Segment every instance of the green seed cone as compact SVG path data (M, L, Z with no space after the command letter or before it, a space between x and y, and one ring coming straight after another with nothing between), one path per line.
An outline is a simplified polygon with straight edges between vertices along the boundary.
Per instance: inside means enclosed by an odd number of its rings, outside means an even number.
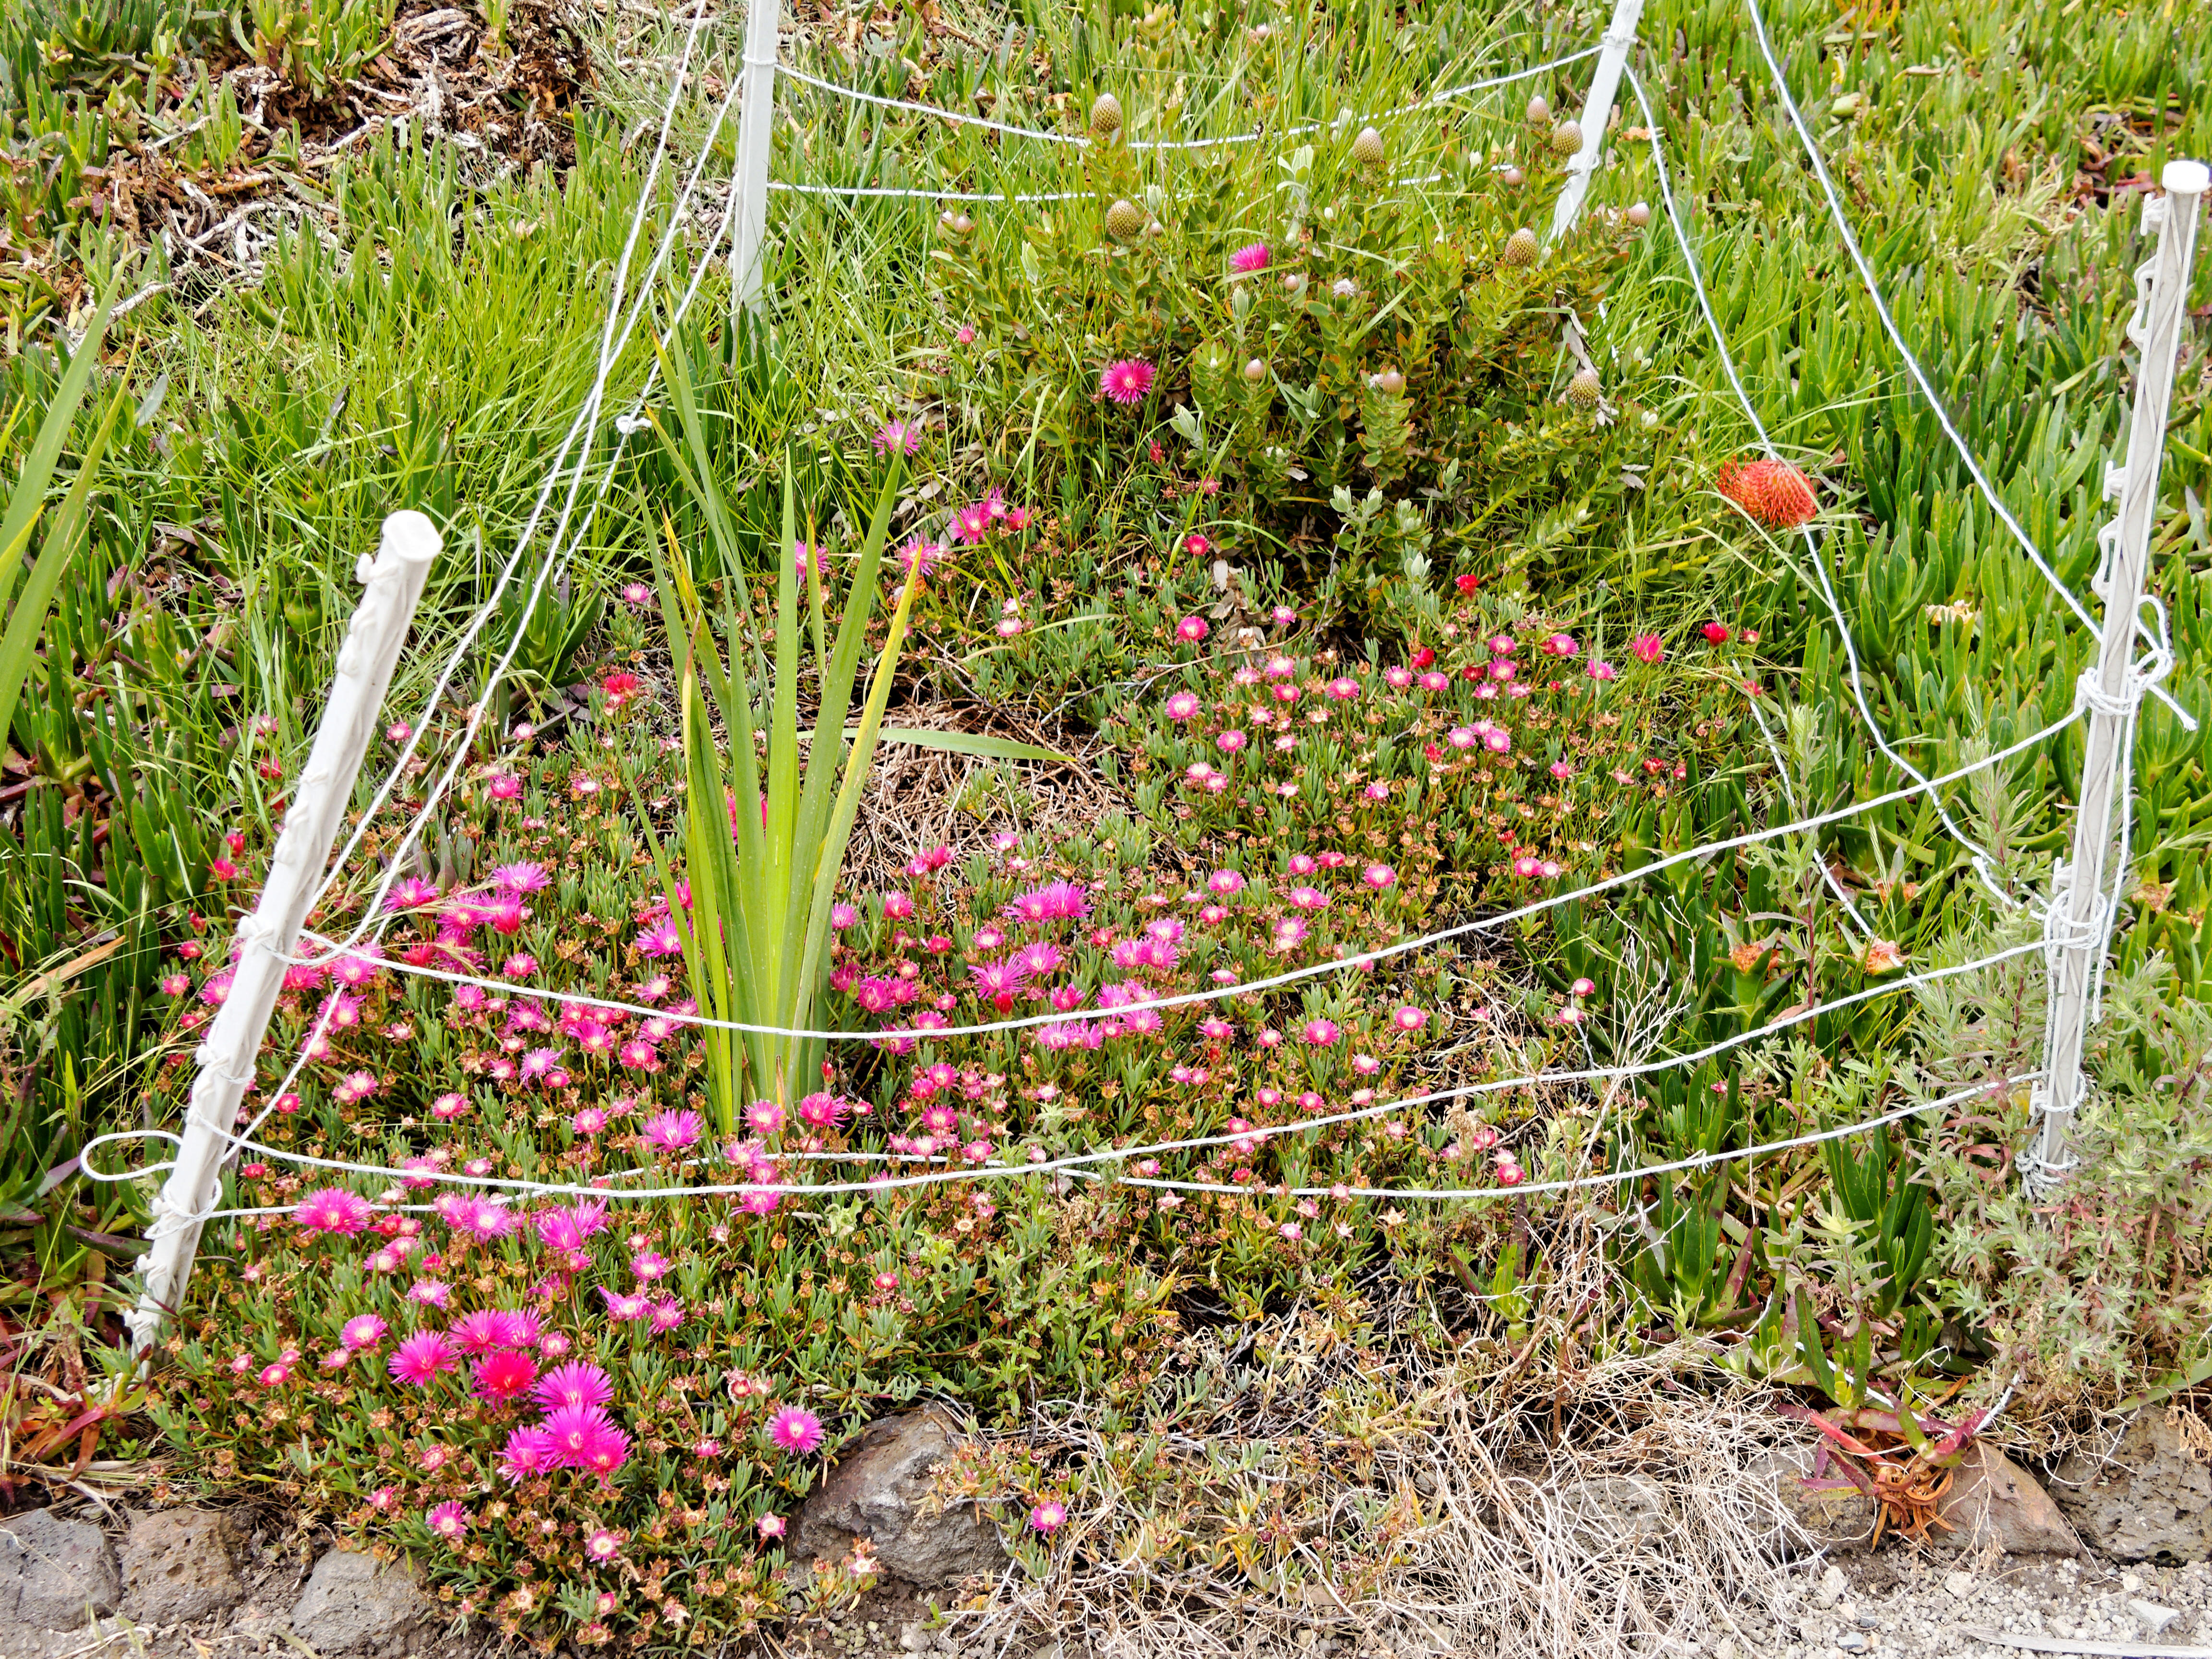
M1099 94L1091 106L1089 116L1089 132L1093 140L1102 144L1111 142L1120 136L1123 126L1123 112L1118 100L1109 93Z
M1107 211L1105 225L1109 235L1117 241L1127 242L1134 240L1145 233L1147 217L1145 211L1125 198L1116 200Z
M1382 138L1376 128L1370 126L1362 129L1354 140L1352 149L1354 159L1366 167L1379 168L1384 165L1386 155Z
M1566 391L1567 400L1579 408L1588 409L1596 406L1603 397L1599 375L1592 368L1580 369L1571 378Z
M1532 229L1523 227L1515 231L1509 239L1501 257L1503 264L1517 268L1524 268L1534 263L1540 252L1540 245Z
M1552 149L1560 155L1571 155L1580 148L1583 142L1582 130L1577 123L1571 120L1560 122L1553 128L1549 140Z

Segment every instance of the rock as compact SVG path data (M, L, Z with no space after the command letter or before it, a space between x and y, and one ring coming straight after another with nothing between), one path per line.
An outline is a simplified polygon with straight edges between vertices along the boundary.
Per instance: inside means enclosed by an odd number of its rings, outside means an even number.
M0 1521L0 1622L42 1630L75 1630L115 1610L121 1596L118 1574L109 1541L96 1525L57 1517L51 1510L40 1510Z
M1972 1574L1961 1570L1954 1570L1946 1574L1942 1581L1943 1589L1954 1598L1963 1601L1972 1597L1980 1586L1980 1581Z
M2063 1515L2038 1482L1993 1446L1975 1441L1967 1447L1937 1512L1953 1530L1938 1534L1947 1547L1978 1547L1991 1545L2007 1554L2080 1553L2080 1541Z
M422 1591L410 1565L401 1562L379 1563L373 1555L340 1547L327 1553L318 1561L290 1617L292 1632L319 1654L361 1653L375 1659L393 1659L426 1647L440 1617L437 1605Z
M1577 1547L1591 1556L1615 1550L1635 1553L1668 1534L1674 1524L1662 1490L1650 1481L1636 1476L1607 1476L1572 1482L1559 1488L1555 1494L1559 1511Z
M960 1436L949 1416L927 1409L878 1421L839 1456L835 1472L799 1509L791 1552L795 1561L846 1552L857 1536L870 1539L878 1559L890 1574L920 1588L936 1588L971 1573L993 1571L1007 1559L995 1528L967 1505L934 1511L927 1502L934 1468L949 1460Z
M1815 1450L1811 1444L1771 1448L1749 1464L1746 1476L1756 1486L1763 1486L1771 1497L1770 1517L1761 1518L1760 1529L1772 1553L1787 1558L1809 1548L1832 1554L1847 1554L1863 1551L1872 1535L1875 1519L1874 1502L1848 1483L1833 1491L1809 1486L1806 1483L1814 1466ZM1836 1478L1832 1464L1828 1478Z
M2160 1410L2143 1412L2131 1423L2108 1460L2071 1454L2057 1468L2051 1496L2085 1542L2111 1558L2126 1562L2169 1557L2185 1565L2212 1557L2212 1469L2195 1461L2179 1433Z
M1833 1608L1845 1595L1849 1588L1848 1581L1840 1568L1832 1564L1826 1570L1811 1593L1811 1598L1816 1606L1824 1610Z
M123 1591L133 1616L143 1623L157 1625L193 1621L232 1608L246 1598L246 1590L236 1571L237 1530L229 1515L179 1508L137 1517L119 1552Z
M2140 1621L2147 1636L2154 1639L2161 1635L2167 1627L2181 1617L2179 1610L2138 1597L2128 1600L2127 1606Z

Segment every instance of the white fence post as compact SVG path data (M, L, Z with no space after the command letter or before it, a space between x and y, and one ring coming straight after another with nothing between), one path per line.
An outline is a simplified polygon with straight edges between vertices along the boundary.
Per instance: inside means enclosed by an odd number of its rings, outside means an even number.
M1606 137L1610 115L1630 49L1634 41L1644 0L1616 0L1611 22L1601 40L1601 48L1581 113L1581 148L1569 163L1567 180L1558 200L1547 241L1556 241L1573 227L1578 218Z
M2039 1093L2041 1121L2036 1148L2024 1161L2023 1175L2032 1188L2048 1190L2073 1166L2068 1136L2083 1093L2081 1061L2092 998L2126 880L2125 868L2112 868L2115 806L2124 806L2135 710L2144 686L2134 663L2166 420L2202 198L2212 178L2202 163L2178 160L2163 169L2164 198L2144 203L2145 224L2158 230L2156 253L2137 270L2138 306L2128 333L2142 352L2124 469L2107 469L2106 493L2119 496L2119 514L2102 532L2103 561L2095 586L2105 602L2094 675L2084 675L2090 713L2070 860L2056 871L2046 929L2051 967L2046 1066Z
M781 0L749 0L744 48L738 158L734 187L738 194L732 265L733 323L737 306L757 312L760 295L760 248L764 237L779 39Z
M219 1170L290 954L346 808L396 663L441 538L429 519L417 512L400 512L384 520L380 553L356 566L367 590L349 623L320 727L285 819L259 902L236 932L241 949L231 988L197 1053L198 1069L173 1166L153 1207L149 1250L137 1260L142 1291L129 1320L137 1349L144 1351L181 1305L202 1227L220 1192Z

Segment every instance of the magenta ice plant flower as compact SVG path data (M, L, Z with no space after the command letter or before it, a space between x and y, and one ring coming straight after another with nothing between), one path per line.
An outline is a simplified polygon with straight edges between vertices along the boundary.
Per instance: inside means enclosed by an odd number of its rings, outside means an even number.
M352 1236L364 1230L374 1211L368 1201L343 1188L323 1188L308 1193L294 1209L294 1219L303 1231Z
M1141 403L1153 385L1156 372L1152 364L1144 360L1125 359L1110 363L1102 371L1099 396L1124 407Z
M822 1444L825 1433L818 1416L799 1407L787 1407L780 1409L769 1418L766 1429L767 1438L775 1448L795 1456L811 1453Z

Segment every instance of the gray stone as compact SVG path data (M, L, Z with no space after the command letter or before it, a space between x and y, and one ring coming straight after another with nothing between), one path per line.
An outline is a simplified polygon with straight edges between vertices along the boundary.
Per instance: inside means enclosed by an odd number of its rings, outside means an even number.
M2165 1557L2186 1564L2212 1557L2212 1469L2198 1462L2163 1412L2154 1408L2136 1416L2107 1461L2071 1454L2057 1468L2051 1495L2084 1542L2112 1559L2130 1562Z
M1832 1490L1808 1486L1816 1461L1816 1448L1805 1444L1772 1448L1753 1459L1747 1468L1747 1479L1771 1494L1773 1505L1771 1527L1762 1526L1769 1552L1786 1559L1810 1549L1832 1555L1856 1553L1867 1548L1874 1531L1875 1507L1872 1500L1848 1482ZM1843 1480L1832 1460L1822 1481Z
M2127 1606L2141 1623L2147 1636L2154 1639L2159 1638L2167 1627L2181 1617L2179 1610L2139 1597L2128 1600Z
M156 1625L194 1621L232 1608L246 1598L246 1590L236 1571L237 1529L228 1514L185 1509L137 1516L119 1552L122 1582L129 1610L142 1622Z
M1645 1549L1672 1530L1674 1524L1663 1491L1652 1481L1634 1476L1605 1476L1572 1482L1558 1488L1555 1496L1559 1511L1577 1547L1587 1554L1595 1555L1613 1552L1634 1553Z
M21 1627L70 1632L115 1611L121 1588L112 1551L106 1535L90 1523L61 1519L47 1509L0 1520L0 1617Z
M839 1456L835 1472L799 1509L792 1546L794 1561L843 1554L856 1538L867 1537L878 1559L891 1575L922 1589L939 1587L969 1574L993 1571L1007 1559L995 1528L968 1505L941 1506L930 1501L934 1468L949 1461L959 1438L957 1424L942 1414L927 1409L878 1421Z
M1978 1549L1990 1546L2006 1554L2080 1553L2080 1541L2064 1516L2037 1481L1994 1447L1976 1441L1966 1447L1950 1486L1938 1506L1938 1516L1951 1529L1937 1533L1945 1547Z
M289 1619L294 1634L320 1655L361 1653L373 1659L392 1659L417 1651L427 1645L439 1620L438 1606L422 1591L411 1566L403 1561L380 1563L372 1555L340 1547L325 1553L317 1563Z

